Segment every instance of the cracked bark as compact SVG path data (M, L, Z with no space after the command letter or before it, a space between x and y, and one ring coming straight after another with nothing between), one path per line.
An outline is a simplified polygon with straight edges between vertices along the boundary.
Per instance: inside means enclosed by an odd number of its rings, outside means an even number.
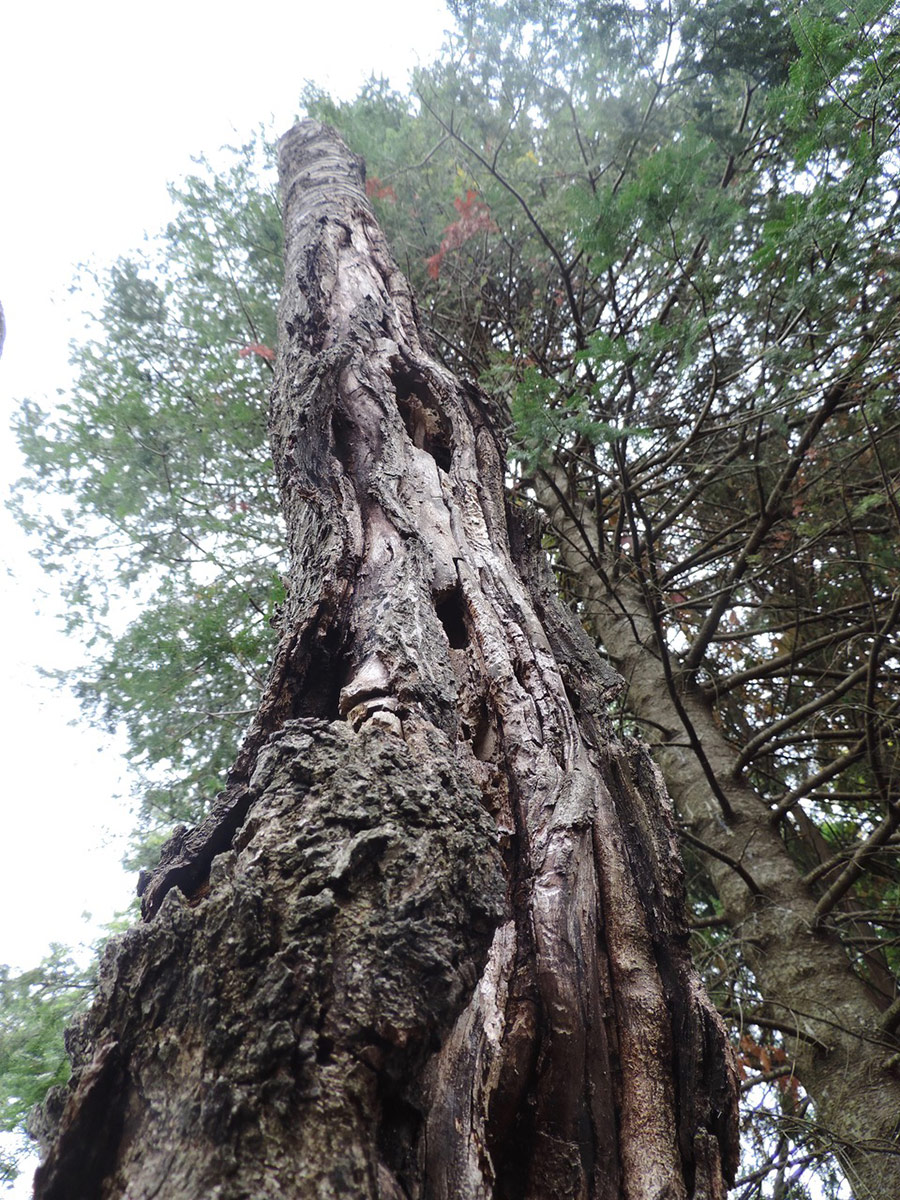
M285 208L286 274L269 430L293 557L282 634L260 707L214 814L194 831L180 831L143 887L145 923L111 946L96 1006L70 1037L74 1077L44 1112L48 1154L37 1178L36 1197L195 1197L624 1198L635 1200L721 1199L736 1162L735 1074L726 1039L688 957L681 871L670 803L644 746L614 738L605 708L621 685L556 598L535 522L504 502L502 453L485 398L439 365L422 334L413 300L365 198L363 168L332 131L307 121L282 138L280 165Z
M765 1015L803 1033L803 1040L787 1038L799 1078L815 1105L816 1120L830 1138L857 1197L876 1200L900 1194L900 1088L896 1038L884 1032L882 1008L863 980L855 974L835 933L816 921L816 898L806 886L765 805L736 774L737 754L714 721L708 702L686 685L679 696L733 816L727 821L700 762L686 742L683 724L669 691L653 625L636 583L620 577L610 591L577 548L583 534L558 508L550 492L545 498L561 535L560 555L576 583L588 624L627 682L626 708L645 724L655 759L687 830L708 846L740 865L757 889L756 895L726 861L704 855L706 868L760 990Z

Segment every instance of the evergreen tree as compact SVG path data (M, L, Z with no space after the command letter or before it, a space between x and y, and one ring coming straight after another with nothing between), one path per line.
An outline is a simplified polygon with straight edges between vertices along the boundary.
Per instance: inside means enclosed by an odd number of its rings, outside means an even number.
M337 125L369 164L368 191L447 361L507 399L516 450L510 467L515 495L545 507L561 591L630 682L620 717L652 740L682 818L701 962L720 1007L737 1021L750 1102L745 1195L800 1188L821 1155L834 1151L859 1195L890 1194L895 1145L897 992L896 577L896 294L897 10L887 5L717 3L669 6L520 2L456 4L459 34L439 63L416 76L416 97L397 96L375 82L350 106L311 92L306 110ZM96 553L97 579L84 571L71 595L71 618L107 646L80 692L109 721L124 721L148 785L141 838L204 814L250 713L282 596L279 515L265 460L263 423L280 252L277 213L251 147L229 177L199 176L182 189L183 212L157 262L122 262L109 280L103 339L81 350L78 390L55 425L26 409L21 430L39 490L51 483L69 506L55 521L30 509L55 557ZM146 613L116 638L108 623L125 593L143 598Z

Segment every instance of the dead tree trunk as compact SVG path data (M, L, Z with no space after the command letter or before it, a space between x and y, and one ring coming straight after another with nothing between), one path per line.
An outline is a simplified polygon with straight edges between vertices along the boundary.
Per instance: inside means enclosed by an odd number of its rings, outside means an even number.
M722 1197L736 1157L735 1077L723 1031L690 964L683 908L683 884L669 801L644 747L614 739L605 706L620 685L555 596L534 523L504 503L504 458L483 397L437 363L420 329L413 300L365 199L363 168L332 131L308 121L288 133L280 145L286 240L286 276L270 425L293 562L279 645L260 710L216 810L202 826L173 840L144 889L145 922L109 950L96 1006L70 1038L74 1069L69 1089L50 1106L49 1152L36 1180L38 1199L235 1197L597 1198L637 1200Z

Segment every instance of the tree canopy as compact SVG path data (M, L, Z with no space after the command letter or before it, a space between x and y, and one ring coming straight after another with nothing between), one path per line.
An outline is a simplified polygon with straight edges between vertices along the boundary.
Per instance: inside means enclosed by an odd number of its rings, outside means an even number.
M310 88L302 108L335 126L368 164L367 189L447 363L479 380L501 408L511 441L509 481L514 502L541 506L561 591L621 670L630 660L613 619L631 623L633 645L655 659L665 712L634 683L619 718L664 748L693 756L723 827L733 819L739 787L815 912L810 937L832 940L880 1015L868 1038L883 1061L896 1054L900 835L897 540L900 527L897 377L899 34L896 4L823 0L783 5L746 0L650 5L600 0L452 2L456 30L442 55L400 95L375 79L349 104ZM90 714L126 729L143 795L133 862L147 866L174 823L198 820L220 785L261 685L282 595L283 538L264 425L281 266L281 233L267 142L262 134L234 150L227 172L206 165L173 191L179 213L158 242L103 275L96 338L75 348L75 386L52 413L24 403L17 423L29 468L15 501L48 569L64 569L68 627L90 641L94 667L72 681ZM710 871L729 870L751 901L765 889L744 856L683 804L674 770L667 781L682 815L699 965L721 1010L732 1018L746 1078L745 1168L739 1196L806 1196L812 1179L837 1196L841 1169L863 1196L873 1175L817 1115L817 1098L802 1089L807 1012L783 1011L760 981L761 960Z

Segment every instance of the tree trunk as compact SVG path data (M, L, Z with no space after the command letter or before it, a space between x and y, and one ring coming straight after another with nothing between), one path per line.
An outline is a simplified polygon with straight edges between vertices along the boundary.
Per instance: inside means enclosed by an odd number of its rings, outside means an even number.
M561 533L561 555L576 584L588 624L627 681L626 707L647 727L655 759L687 830L714 852L705 857L706 868L760 990L764 1014L783 1027L800 1081L813 1101L823 1140L829 1138L859 1200L879 1200L900 1195L900 1082L896 1037L885 1027L885 1015L868 986L854 971L836 935L816 920L816 903L770 818L770 811L735 773L737 755L715 723L708 701L686 685L679 698L733 816L726 818L698 757L688 743L684 725L669 690L654 628L637 584L621 576L610 590L577 548L585 532L555 508L552 492L547 494Z
M39 1200L208 1197L625 1198L637 1200L722 1197L736 1162L735 1075L725 1036L689 960L680 864L669 801L644 746L614 738L605 705L621 684L555 596L534 521L504 504L504 456L481 394L453 378L430 354L411 297L365 199L363 168L332 131L307 121L281 140L287 266L269 427L293 558L281 637L260 709L214 813L203 825L172 840L143 890L145 921L108 950L95 1007L70 1038L73 1080L47 1108L49 1152L35 1184Z

